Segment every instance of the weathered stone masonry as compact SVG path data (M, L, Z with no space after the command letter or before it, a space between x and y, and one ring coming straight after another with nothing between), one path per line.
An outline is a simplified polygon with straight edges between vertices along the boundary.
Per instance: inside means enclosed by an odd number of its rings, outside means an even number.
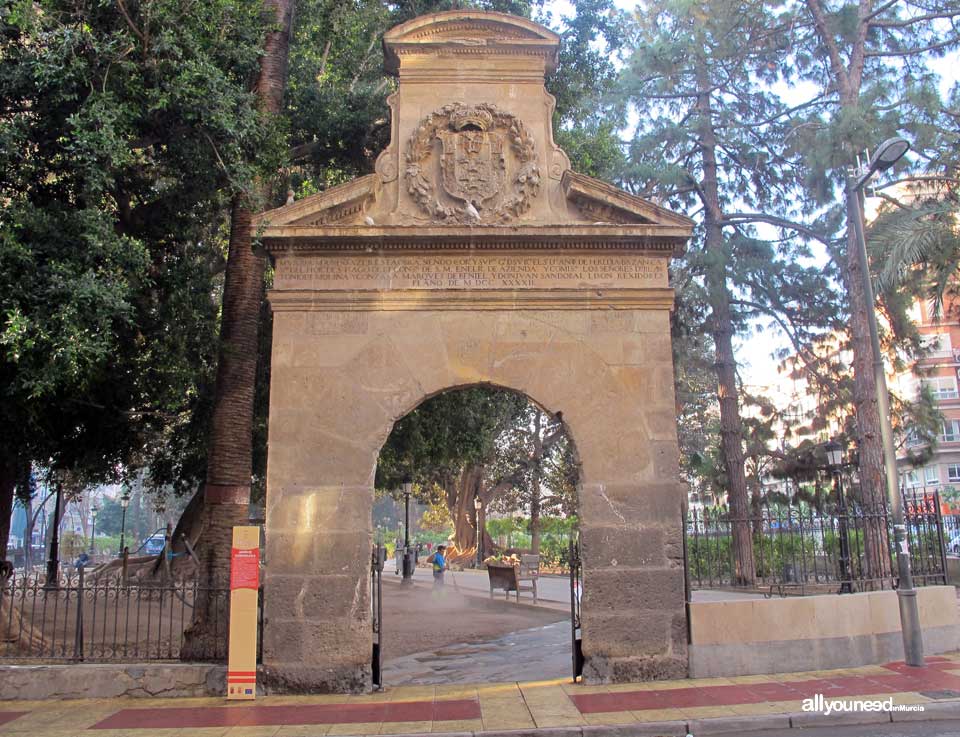
M389 68L401 78L398 92L390 98L393 141L378 159L376 173L261 216L263 239L276 261L268 480L264 663L273 685L295 690L360 691L369 687L371 643L368 580L374 472L378 454L395 421L428 397L450 388L486 383L520 391L564 419L580 455L584 574L583 633L587 680L614 681L685 675L687 667L678 468L669 320L673 299L665 267L691 234L691 221L576 172L551 137L552 100L542 84L555 65L558 38L527 19L493 13L453 11L415 19L390 31L384 40Z

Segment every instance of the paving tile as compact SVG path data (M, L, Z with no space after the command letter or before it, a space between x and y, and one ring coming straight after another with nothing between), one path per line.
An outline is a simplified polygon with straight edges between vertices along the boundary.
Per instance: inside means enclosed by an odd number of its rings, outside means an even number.
M735 716L738 714L730 707L718 705L714 706L684 707L680 712L684 718L695 719L706 719L718 717Z
M426 733L430 732L432 727L433 721L401 722L385 722L380 725L379 735Z
M637 722L650 722L673 721L683 718L681 711L674 709L651 709L631 713L633 720Z
M464 732L468 733L483 730L483 724L481 719L472 719L468 720L462 720L438 722L433 722L431 732L444 732L459 733Z
M610 693L641 690L648 691L658 691L688 688L700 682L687 679L683 680L672 680L654 681L641 683L619 684L613 684L606 687Z
M27 715L30 711L24 710L20 711L0 711L0 726L7 724Z
M379 734L380 722L374 723L333 724L328 727L327 735L372 735Z
M601 685L596 685L572 684L563 684L562 689L568 694L586 694L609 693L611 686Z
M434 700L469 699L474 700L478 698L478 691L476 687L468 687L457 685L450 685L448 686L438 686L435 691Z
M580 726L586 724L585 720L580 714L568 715L546 714L544 715L534 715L534 721L537 728Z
M258 726L254 727L235 727L231 728L226 732L225 737L273 737L279 729L279 726Z
M422 700L433 701L435 694L435 686L424 686L422 687L402 687L395 689L391 689L387 692L387 696L390 701L418 701Z
M798 712L801 710L801 701L783 701L781 702L764 702L749 704L731 705L729 708L737 714L748 715L780 714Z
M481 705L479 701L475 700L452 700L450 701L441 701L433 702L432 711L432 719L437 722L454 721L469 719L479 719L481 716Z
M328 734L331 725L293 725L280 727L273 737L323 737Z
M605 712L589 714L584 714L583 717L587 724L592 725L606 725L629 724L637 721L633 713L629 711L622 711L618 712Z

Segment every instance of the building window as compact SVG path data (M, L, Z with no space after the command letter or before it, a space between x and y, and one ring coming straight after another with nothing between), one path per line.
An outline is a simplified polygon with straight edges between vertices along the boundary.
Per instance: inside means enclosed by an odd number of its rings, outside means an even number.
M944 442L956 442L960 441L960 420L945 420L942 426L942 432L940 439Z
M909 427L906 432L906 443L908 447L916 447L924 444L924 441L915 427Z
M938 485L940 482L937 466L927 466L923 468L924 476L924 485Z
M920 479L917 470L913 469L908 471L904 475L904 482L905 486L910 487L916 487L920 486Z
M956 378L952 376L941 376L937 377L931 377L923 379L923 384L930 388L932 394L935 399L953 399L958 397L957 385Z
M933 357L952 356L952 347L949 333L937 333L935 334L929 334L921 336L921 343L928 356Z
M952 483L960 483L960 464L948 464L947 469L948 481Z

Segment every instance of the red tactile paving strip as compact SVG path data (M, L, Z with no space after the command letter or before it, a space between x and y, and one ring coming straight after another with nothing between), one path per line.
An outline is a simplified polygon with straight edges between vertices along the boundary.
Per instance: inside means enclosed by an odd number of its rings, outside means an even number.
M0 725L6 724L30 712L14 711L0 711Z
M142 729L250 726L270 726L381 722L438 721L476 719L481 718L480 706L477 700L453 700L449 701L429 701L290 705L238 707L146 708L122 710L94 725L89 729Z
M797 701L821 693L827 698L838 698L861 695L947 689L960 690L960 678L942 671L949 669L960 669L960 663L942 658L929 657L925 669L912 668L901 662L884 665L891 675L870 675L828 678L800 681L753 683L733 685L686 687L653 691L646 690L593 694L574 694L569 696L582 714L738 704L761 703L775 701Z

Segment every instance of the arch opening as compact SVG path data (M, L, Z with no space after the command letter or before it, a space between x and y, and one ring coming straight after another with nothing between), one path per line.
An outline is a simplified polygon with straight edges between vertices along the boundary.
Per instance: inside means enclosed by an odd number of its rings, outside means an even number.
M571 668L570 581L569 573L571 540L578 532L580 465L573 440L561 412L552 412L522 392L490 384L475 384L437 391L396 420L378 455L372 523L376 539L387 545L389 556L383 576L383 632L384 681L392 685L460 683L569 677ZM445 545L443 571L438 573L435 555L439 545ZM404 569L403 552L411 550L416 567ZM410 496L408 516L404 496Z

